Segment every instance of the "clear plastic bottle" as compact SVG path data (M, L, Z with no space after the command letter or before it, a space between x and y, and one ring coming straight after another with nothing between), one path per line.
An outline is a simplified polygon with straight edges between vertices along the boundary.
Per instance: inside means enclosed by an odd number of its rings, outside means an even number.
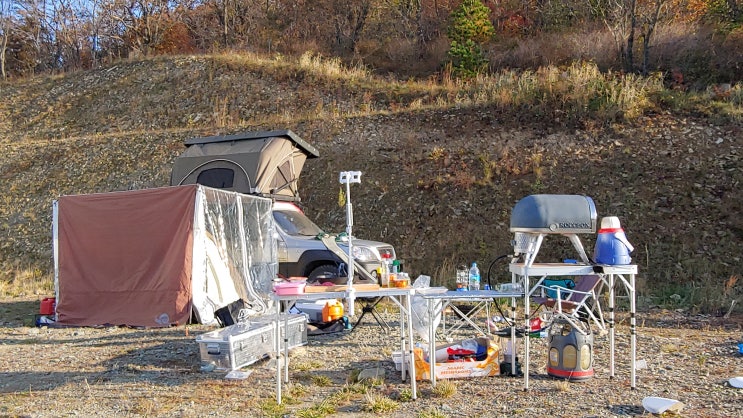
M391 254L387 253L383 253L380 268L380 287L389 287L390 285L391 260Z
M475 291L480 290L480 272L477 266L476 262L473 262L471 267L469 271L469 291Z
M464 291L468 290L468 283L469 279L468 278L469 274L468 269L464 264L457 267L456 272L456 281L457 291Z

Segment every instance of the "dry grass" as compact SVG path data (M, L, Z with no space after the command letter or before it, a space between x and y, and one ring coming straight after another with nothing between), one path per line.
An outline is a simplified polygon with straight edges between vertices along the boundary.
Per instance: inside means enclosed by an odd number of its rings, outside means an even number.
M458 390L455 381L443 379L444 380L438 381L436 386L432 388L433 395L439 398L450 398L456 395Z
M566 392L570 391L570 385L571 385L570 381L566 380L557 380L559 381L555 381L554 386L555 386L555 390L559 392Z
M53 296L54 292L54 283L52 275L42 271L38 268L11 269L0 275L0 297L20 297L33 295L36 296Z

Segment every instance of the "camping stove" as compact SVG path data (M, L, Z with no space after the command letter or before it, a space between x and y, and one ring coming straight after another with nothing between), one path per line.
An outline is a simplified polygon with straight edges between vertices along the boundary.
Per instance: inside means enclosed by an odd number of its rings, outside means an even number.
M530 195L517 202L512 211L510 226L510 231L514 233L513 245L514 249L514 259L524 254L524 262L528 267L533 263L536 256L546 235L562 235L568 237L584 263L590 263L577 233L595 233L597 224L597 212L593 201L590 197L578 195Z

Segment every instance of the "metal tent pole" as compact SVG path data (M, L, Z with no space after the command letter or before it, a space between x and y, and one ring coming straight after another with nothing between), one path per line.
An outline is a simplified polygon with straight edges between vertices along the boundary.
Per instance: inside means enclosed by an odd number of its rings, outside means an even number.
M355 304L355 292L353 286L354 265L352 241L353 211L350 194L350 183L361 183L360 177L362 173L359 171L346 171L340 173L339 182L346 185L346 231L348 242L347 267L347 278L348 294L347 299L349 316L354 316Z

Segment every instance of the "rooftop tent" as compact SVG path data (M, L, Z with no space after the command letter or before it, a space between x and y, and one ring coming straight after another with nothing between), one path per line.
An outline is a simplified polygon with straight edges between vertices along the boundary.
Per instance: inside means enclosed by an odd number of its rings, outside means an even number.
M185 143L187 149L175 160L171 178L171 185L198 184L250 194L254 194L288 200L299 200L297 181L307 158L315 158L320 155L317 150L290 130L247 132L230 135L188 139Z
M216 323L214 311L242 299L255 314L265 313L270 307L271 283L277 272L276 245L273 234L272 202L268 199L195 185L85 195L63 196L54 202L53 229L57 323L84 327L104 324L157 327L188 323L193 311L198 321L205 324Z

